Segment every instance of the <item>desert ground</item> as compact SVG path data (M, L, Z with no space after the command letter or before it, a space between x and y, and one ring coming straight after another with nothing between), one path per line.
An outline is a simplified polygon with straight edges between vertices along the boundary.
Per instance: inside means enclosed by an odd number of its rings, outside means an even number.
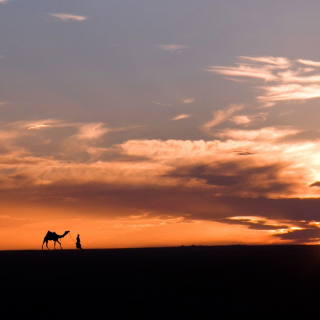
M199 319L205 318L209 309L212 317L231 314L240 316L257 315L256 319L262 319L262 315L273 314L280 317L279 308L286 314L293 311L296 313L317 306L320 288L320 247L316 245L310 246L299 245L259 246L236 246L189 246L162 248L70 250L8 251L0 251L0 269L3 281L1 286L7 302L15 302L17 306L23 302L28 305L45 306L52 310L64 312L71 307L78 314L84 312L115 312L120 319L122 313L148 315L147 309L153 310L149 318L153 319L159 312L163 311L172 318L175 311L181 319L183 314L194 315Z

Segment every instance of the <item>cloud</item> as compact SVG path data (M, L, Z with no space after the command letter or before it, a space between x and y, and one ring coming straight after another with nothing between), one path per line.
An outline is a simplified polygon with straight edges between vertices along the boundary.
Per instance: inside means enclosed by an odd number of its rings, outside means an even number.
M138 216L148 211L148 221L142 222L137 218L132 228L141 228L145 224L169 225L173 223L190 223L194 221L214 222L226 227L237 224L252 230L257 230L276 241L300 242L310 241L312 230L317 226L307 224L318 220L320 201L319 183L320 179L320 147L318 141L303 141L293 138L303 131L288 127L267 127L256 130L222 129L211 133L213 140L131 140L108 146L103 136L111 131L132 130L138 127L109 128L103 123L70 123L52 119L1 124L0 130L0 203L35 204L50 207L55 206L78 212L90 212L101 217L128 216ZM211 120L215 124L234 115L229 109L237 106L230 106ZM310 229L310 237L300 231Z
M281 57L263 56L261 57L257 56L259 57L240 56L239 59L255 62L262 63L269 65L269 67L269 68L273 68L270 65L274 65L276 68L280 68L281 69L290 67L291 63L287 58Z
M311 187L320 187L320 181L317 181L309 185Z
M246 125L250 123L257 122L261 122L265 121L268 115L268 113L257 113L259 114L251 115L243 115L235 116L230 119L231 122L233 122L238 125Z
M52 13L48 15L50 15L54 17L58 18L64 21L83 21L87 19L87 17L78 15L67 14L63 13Z
M165 107L170 107L173 105L171 104L166 103L154 102L154 103L154 104Z
M301 84L314 83L319 83L320 81L320 75L310 75L306 76L302 74L303 70L298 71L300 72L295 72L288 70L290 71L282 72L278 73L279 77L280 75L280 80L285 83L292 83L296 84L303 83ZM306 72L310 72L308 71L303 71Z
M201 129L205 132L209 134L211 134L211 128L219 124L220 124L229 119L232 114L243 109L243 105L231 105L227 108L222 110L214 111L213 114L213 118L211 121L207 122L201 126Z
M211 66L206 70L236 78L252 78L264 80L263 84L255 87L263 92L257 96L257 100L265 107L269 107L280 101L304 100L318 98L320 97L320 62L300 59L296 60L290 60L286 58L265 56L261 57L253 57L241 56L235 66ZM301 64L307 66L309 67L301 67Z
M297 84L289 84L287 85L281 85L264 88L265 94L257 97L258 100L263 101L278 101L299 100L304 100L309 99L316 98L320 97L320 85L314 85L304 86Z
M310 60L298 59L297 62L298 62L305 65L311 66L320 67L320 62Z
M215 133L216 136L222 139L231 139L235 141L243 141L247 140L252 141L274 141L282 139L290 136L297 135L301 131L291 128L283 128L269 127L265 127L260 129L254 130L250 130L226 129L220 130Z
M100 138L102 136L106 133L110 131L110 130L105 127L103 123L91 123L89 124L83 124L79 129L77 136L78 139L89 140Z
M36 124L36 125L28 127L28 130L36 130L45 128L50 127L52 126L45 124Z
M112 132L129 130L138 129L144 126L130 126L124 127L106 128L103 123L80 123L66 122L61 120L53 119L44 119L37 121L21 121L14 123L14 126L25 128L29 130L38 130L48 128L74 128L78 130L78 132L76 135L78 139L84 139L82 140L91 139L95 139L103 136L105 133Z
M227 223L228 224L233 224L246 225L249 229L262 230L270 232L274 234L282 234L286 232L289 232L293 230L299 230L304 228L301 228L301 223L292 221L284 220L286 221L280 221L276 219L269 219L265 217L257 216L233 216L225 218L219 219L218 221Z
M213 72L225 75L239 77L250 77L255 78L262 79L266 81L271 81L276 79L276 78L269 69L261 67L254 67L246 65L240 65L236 67L227 67L211 66L206 70Z
M296 229L286 230L283 232L276 234L274 235L278 237L279 237L283 240L292 240L292 243L319 243L320 239L320 229L317 227L310 227L303 229L302 228Z
M158 49L159 48L166 51L172 52L181 53L182 50L190 47L186 46L187 45L178 45L172 44L170 45L158 45Z
M320 240L320 233L319 222L312 220L297 220L269 219L265 217L260 216L234 216L216 220L231 225L233 224L244 225L251 229L257 230L264 231L268 233L274 237L277 237L283 240L291 240L291 243L318 243ZM292 201L293 203L296 201Z
M0 0L0 4L3 4L8 3L8 0Z
M192 98L188 98L190 99L183 99L183 103L186 104L190 104L194 102L196 100Z
M314 172L318 172L317 157L320 148L314 144L297 143L293 146L291 142L285 143L283 139L294 132L288 129L278 130L271 128L263 130L246 130L229 132L227 142L205 142L200 141L190 142L168 141L164 142L158 141L133 141L125 143L121 147L125 153L136 156L143 155L162 165L158 167L163 173L167 164L176 163L176 165L171 165L170 173L165 173L163 177L176 179L182 183L189 185L200 186L204 185L219 186L224 185L223 189L215 188L215 192L242 195L272 195L294 195L305 196L318 193L308 188L310 181L315 181ZM238 157L239 149L243 153L250 154L250 157ZM229 182L230 191L225 188ZM300 165L305 162L305 166Z
M189 118L192 116L189 114L181 114L179 115L178 115L170 119L171 120L176 120L174 121L179 120Z
M241 115L239 116L235 116L231 119L229 120L239 125L243 124L247 124L251 122L250 118L248 117L250 116L245 115Z
M156 101L152 103L154 103L154 104L165 107L170 107L174 106L174 104L168 103L158 102ZM194 103L195 99L191 98L188 98L184 99L180 99L182 100L182 104L189 104ZM175 104L175 106L180 105L181 105L181 102L179 102Z

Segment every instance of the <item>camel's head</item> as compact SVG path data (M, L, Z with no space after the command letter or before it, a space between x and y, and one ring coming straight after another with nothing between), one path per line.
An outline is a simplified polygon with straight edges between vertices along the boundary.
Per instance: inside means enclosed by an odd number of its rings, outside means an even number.
M69 232L70 234L70 231L66 231L64 234L64 236L68 234Z

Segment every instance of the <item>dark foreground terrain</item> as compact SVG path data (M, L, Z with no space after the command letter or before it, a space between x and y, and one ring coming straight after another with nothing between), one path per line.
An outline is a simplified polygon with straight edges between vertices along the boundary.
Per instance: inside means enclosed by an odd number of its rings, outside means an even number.
M283 315L305 313L314 308L318 309L320 298L320 246L315 246L197 246L187 247L130 249L81 250L0 251L0 261L2 301L2 308L13 304L12 313L19 311L28 315L38 312L44 316L55 311L63 313L72 310L74 317L90 312L93 318L100 312L104 312L105 317L114 318L133 317L139 314L144 318L154 319L161 313L168 319L190 316L197 319L210 318L224 319L231 314L244 319L251 315L257 319L267 318L267 314L277 318Z

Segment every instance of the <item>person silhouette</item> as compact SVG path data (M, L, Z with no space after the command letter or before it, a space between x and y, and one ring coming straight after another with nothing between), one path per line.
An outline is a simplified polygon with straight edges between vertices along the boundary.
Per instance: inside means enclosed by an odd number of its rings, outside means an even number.
M76 248L82 249L80 241L80 236L78 233L77 237Z

